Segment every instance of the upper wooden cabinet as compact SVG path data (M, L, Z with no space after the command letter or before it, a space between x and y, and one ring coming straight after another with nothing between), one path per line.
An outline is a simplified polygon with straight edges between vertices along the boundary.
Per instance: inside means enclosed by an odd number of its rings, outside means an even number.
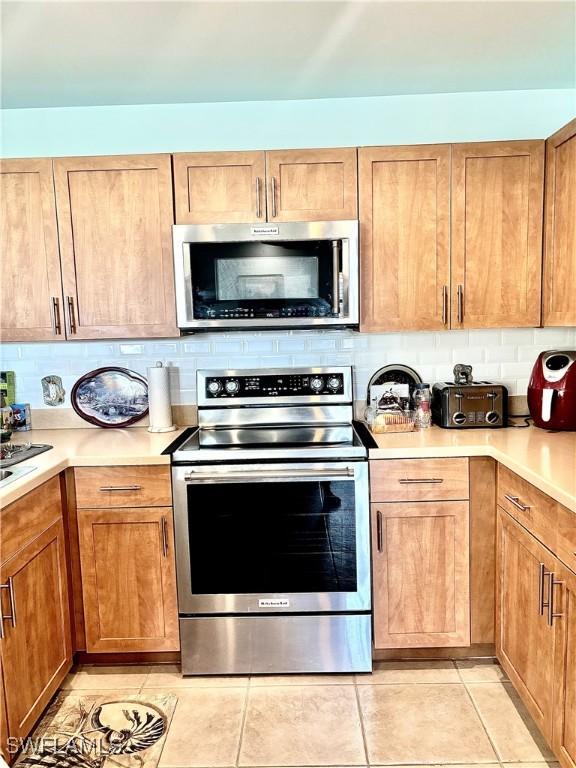
M361 330L378 331L417 329L436 330L449 326L449 275L450 145L425 146L361 148L359 152L359 191L361 258Z
M304 221L356 219L358 214L357 199L357 150L353 148L336 149L326 149L271 151L266 153L267 195L267 209L269 221Z
M357 215L357 157L355 148L294 150L262 152L230 152L177 154L173 155L176 222L193 224L244 223L263 221L301 221L355 219Z
M543 141L513 141L454 145L452 151L451 293L452 299L452 328L470 328L536 326L540 325L544 146Z
M266 205L265 176L266 172L265 153L261 151L254 152L177 153L173 157L176 223L204 224L223 223L240 223L253 222L266 219Z
M0 294L0 324L3 341L26 341L57 340L65 338L62 317L62 293L52 170L52 161L48 159L25 159L21 160L1 160L0 165L0 248L3 260Z
M543 316L543 326L555 326L576 325L576 126L576 118L548 139L546 143L545 245L544 250Z
M65 307L66 329L69 338L178 336L176 327L171 232L173 220L170 155L165 155L62 158L53 161Z

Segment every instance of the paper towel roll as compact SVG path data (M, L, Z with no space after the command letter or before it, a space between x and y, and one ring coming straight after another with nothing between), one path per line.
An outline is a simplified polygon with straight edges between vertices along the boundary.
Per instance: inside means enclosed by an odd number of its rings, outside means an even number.
M164 366L160 361L153 367L147 369L148 383L149 417L150 424L147 430L151 432L165 432L172 431L176 429L172 422L172 418L170 397L169 374L168 368Z

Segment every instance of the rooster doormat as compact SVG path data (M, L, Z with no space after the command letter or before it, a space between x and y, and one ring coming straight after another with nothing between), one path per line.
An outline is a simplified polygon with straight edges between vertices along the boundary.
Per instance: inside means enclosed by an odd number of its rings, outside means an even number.
M38 768L156 768L160 757L168 728L177 703L177 697L173 694L114 694L82 695L71 692L62 692L55 699L32 737L24 741L20 757L16 764L17 768L28 766Z

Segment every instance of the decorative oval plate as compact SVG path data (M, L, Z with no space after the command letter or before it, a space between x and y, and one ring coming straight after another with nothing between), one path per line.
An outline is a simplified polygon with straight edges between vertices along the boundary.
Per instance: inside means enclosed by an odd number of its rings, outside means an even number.
M101 427L121 427L130 425L143 418L148 412L148 387L146 379L137 373L120 367L106 367L91 371L80 378L75 384L71 393L71 403L77 414L86 421Z

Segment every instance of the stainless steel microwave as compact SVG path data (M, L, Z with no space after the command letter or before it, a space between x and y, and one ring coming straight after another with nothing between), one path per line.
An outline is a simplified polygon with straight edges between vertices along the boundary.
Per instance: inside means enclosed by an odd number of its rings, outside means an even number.
M173 225L173 244L178 325L183 332L224 329L257 329L356 326L359 320L359 281L358 220L341 221L258 224Z

